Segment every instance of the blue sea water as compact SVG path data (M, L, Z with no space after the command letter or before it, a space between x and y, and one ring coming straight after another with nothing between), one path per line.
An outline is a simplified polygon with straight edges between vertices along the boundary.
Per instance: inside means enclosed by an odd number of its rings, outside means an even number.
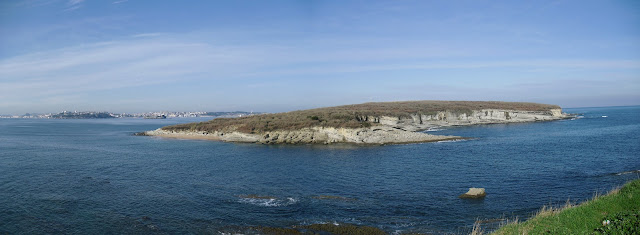
M519 124L500 124L448 128L431 133L475 137L466 141L359 147L348 145L306 145L296 146L243 144L196 140L183 140L131 135L136 132L155 129L165 125L204 120L200 119L118 119L84 120L0 119L0 233L21 234L60 233L81 234L110 233L221 233L245 232L252 226L286 227L317 223L348 223L378 227L390 233L414 232L444 234L469 232L475 220L502 218L526 218L543 205L562 205L568 200L577 202L589 199L597 192L603 193L630 180L640 178L637 172L621 174L616 173L640 170L640 106L620 107L565 109L569 113L581 113L580 119ZM470 187L485 187L488 195L484 200L465 200L457 198ZM317 199L322 195L343 197L343 199ZM266 198L253 198L246 195L258 195Z

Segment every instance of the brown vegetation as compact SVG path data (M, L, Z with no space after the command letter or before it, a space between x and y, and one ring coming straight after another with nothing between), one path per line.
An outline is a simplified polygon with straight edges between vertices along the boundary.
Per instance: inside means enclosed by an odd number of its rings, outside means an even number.
M533 111L546 111L560 108L560 106L534 103L512 102L478 101L404 101L402 102L380 102L348 105L304 110L281 113L256 115L238 118L219 118L206 122L184 124L164 127L161 129L177 131L186 130L207 132L222 131L237 131L245 133L263 133L278 130L294 130L311 127L360 128L378 124L373 120L369 120L370 117L388 116L392 117L407 118L414 114L433 115L441 111L448 111L456 113L465 113L470 114L472 110L491 109L503 109Z

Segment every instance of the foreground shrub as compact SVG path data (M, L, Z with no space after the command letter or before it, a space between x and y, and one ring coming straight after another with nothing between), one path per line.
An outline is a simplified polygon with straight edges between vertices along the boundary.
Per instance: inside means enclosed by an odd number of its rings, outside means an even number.
M614 215L605 217L603 221L603 227L594 230L596 234L640 234L640 210L635 212L621 212Z

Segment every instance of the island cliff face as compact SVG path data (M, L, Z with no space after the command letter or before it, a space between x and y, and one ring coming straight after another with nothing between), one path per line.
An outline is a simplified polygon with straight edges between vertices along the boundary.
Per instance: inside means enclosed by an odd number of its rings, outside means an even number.
M144 135L178 138L205 139L235 142L243 142L269 144L320 144L343 143L368 144L393 144L427 142L449 140L464 139L464 137L431 135L420 131L446 126L455 126L500 123L513 123L556 120L568 118L558 106L525 103L533 106L520 106L524 103L494 102L463 102L471 107L479 107L488 106L493 108L466 109L459 106L453 110L447 110L445 105L442 111L435 111L422 109L404 110L397 115L392 112L363 111L363 107L353 106L343 106L278 114L270 114L273 116L249 117L244 120L222 120L215 123L216 119L209 122L194 124L186 124L161 128L156 130L144 132ZM526 107L521 109L495 109L496 105L487 105L497 103L507 107ZM373 103L361 104L365 107L378 104L388 107L394 107L394 102L388 103ZM298 128L289 128L284 124L277 125L277 120L291 120L291 125ZM450 101L414 101L421 105L445 102ZM344 110L355 110L346 116ZM247 131L246 125L251 125L251 130ZM406 106L410 102L400 102ZM345 109L345 107L356 107L352 109ZM313 116L306 114L318 114ZM416 111L411 113L406 111ZM226 123L230 125L220 125Z
M558 109L550 109L546 111L529 111L517 110L489 109L473 110L469 113L458 113L447 111L438 112L432 115L413 114L408 118L391 117L385 116L379 117L362 117L368 120L373 119L373 122L378 122L384 125L397 127L404 130L411 131L418 131L425 130L436 127L451 126L458 126L482 124L511 123L531 122L540 121L546 121L564 119L569 115L563 114L560 108Z

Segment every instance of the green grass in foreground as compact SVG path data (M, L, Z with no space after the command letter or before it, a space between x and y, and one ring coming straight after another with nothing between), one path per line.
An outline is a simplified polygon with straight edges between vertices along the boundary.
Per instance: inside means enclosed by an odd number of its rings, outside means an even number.
M612 191L608 194L604 196L596 196L594 199L576 206L569 204L563 208L557 208L557 209L544 207L532 218L524 222L516 222L508 224L491 234L640 234L640 219L638 215L640 212L640 180L634 180L624 185L621 189ZM602 222L609 219L609 224L605 226ZM475 229L474 234L482 234L482 232Z

